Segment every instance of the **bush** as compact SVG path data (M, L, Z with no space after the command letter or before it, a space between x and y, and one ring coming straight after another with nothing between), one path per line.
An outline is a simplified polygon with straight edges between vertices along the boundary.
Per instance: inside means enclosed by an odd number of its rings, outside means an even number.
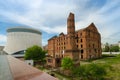
M75 77L78 77L83 80L103 80L104 79L104 75L106 75L106 69L104 65L102 65L91 63L93 64L83 65L82 65L78 67L73 70L73 75L74 73Z
M73 65L73 60L70 58L66 57L62 59L62 61L61 65L63 69L68 69L68 70L72 69Z

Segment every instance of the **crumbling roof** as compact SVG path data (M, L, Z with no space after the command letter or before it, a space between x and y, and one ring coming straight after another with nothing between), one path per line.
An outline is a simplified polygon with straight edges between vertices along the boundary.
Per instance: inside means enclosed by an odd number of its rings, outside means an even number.
M56 35L52 37L51 37L48 41L52 39L57 37L57 35Z
M62 32L58 35L60 36L61 35L66 35Z
M76 30L76 32L85 30L87 28L81 28L83 29Z
M76 32L85 30L86 29L92 26L93 28L94 26L97 31L97 28L96 28L94 23L92 22L90 25L84 28L77 30Z

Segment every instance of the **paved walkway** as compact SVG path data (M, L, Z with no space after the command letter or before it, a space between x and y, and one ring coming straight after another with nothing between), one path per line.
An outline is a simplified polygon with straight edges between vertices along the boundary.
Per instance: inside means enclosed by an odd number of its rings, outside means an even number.
M12 75L10 71L9 64L8 63L7 56L3 55L0 55L0 80L13 80Z
M51 76L48 74L39 70L40 69L37 69L31 66L26 64L26 63L15 58L11 56L7 55L0 55L0 80L58 80L58 79L52 76Z

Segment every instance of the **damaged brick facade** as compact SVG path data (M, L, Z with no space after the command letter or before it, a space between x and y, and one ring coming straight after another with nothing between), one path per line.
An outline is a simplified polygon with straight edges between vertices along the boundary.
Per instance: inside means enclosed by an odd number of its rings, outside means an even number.
M72 13L70 13L67 19L67 34L61 33L60 32L59 36L54 36L48 40L48 51L47 64L53 67L57 67L60 66L61 62L61 59L64 57L69 57L75 61L78 62L81 60L84 60L96 58L100 58L102 53L101 50L101 36L96 27L94 24L95 23L91 23L88 27L75 31L75 25L74 14Z

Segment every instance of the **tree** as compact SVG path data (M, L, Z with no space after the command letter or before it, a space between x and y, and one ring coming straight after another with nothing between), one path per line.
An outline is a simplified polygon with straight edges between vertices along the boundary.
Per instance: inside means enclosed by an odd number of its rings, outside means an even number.
M101 49L104 51L107 52L111 51L109 52L119 52L119 46L111 45L110 46L107 42L105 45L105 48Z
M111 46L110 49L111 52L119 52L119 46Z
M109 43L106 43L105 46L104 50L105 52L109 52L110 50Z
M71 58L67 57L66 57L62 59L62 61L61 65L63 69L66 69L71 70L73 66L73 60Z
M40 60L40 61L44 60L46 52L47 51L42 50L42 48L36 45L33 46L29 48L26 49L28 50L26 50L24 58L27 60L31 60L29 59L36 60Z

